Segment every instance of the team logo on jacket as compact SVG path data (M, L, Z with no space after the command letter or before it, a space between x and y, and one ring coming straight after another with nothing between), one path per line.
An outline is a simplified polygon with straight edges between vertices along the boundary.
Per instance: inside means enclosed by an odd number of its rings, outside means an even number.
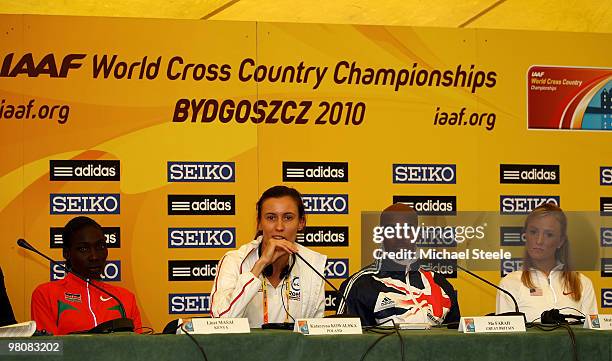
M65 292L64 295L65 300L71 302L80 303L82 302L81 295L82 294L71 293Z
M377 300L375 305L374 312L378 312L386 309L395 307L396 306L395 301L388 296L387 293L379 293Z
M301 300L301 293L300 278L297 276L293 276L290 282L289 298L290 300L299 301Z

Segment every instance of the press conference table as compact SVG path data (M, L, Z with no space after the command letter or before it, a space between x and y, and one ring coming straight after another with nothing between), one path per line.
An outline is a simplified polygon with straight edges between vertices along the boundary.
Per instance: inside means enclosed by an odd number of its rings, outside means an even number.
M562 329L547 332L531 329L524 333L488 334L460 334L456 330L433 329L428 331L401 331L405 350L405 360L488 360L573 360L571 342L567 331ZM277 361L292 360L352 360L359 361L366 350L381 334L367 332L362 335L306 336L287 331L271 330L252 330L251 334L213 335L194 335L195 339L203 346L209 361L230 360L234 361L245 360ZM202 355L194 343L185 335L153 335L115 334L111 335L75 335L60 337L39 337L29 339L38 341L62 339L64 348L63 356L33 355L0 356L1 360L42 360L46 361L61 360L102 360L106 361L123 360L129 361L140 360L154 361L159 360L203 360ZM579 360L612 360L612 331L597 331L581 329L576 327L575 331ZM401 361L398 335L391 335L381 340L370 352L365 360Z

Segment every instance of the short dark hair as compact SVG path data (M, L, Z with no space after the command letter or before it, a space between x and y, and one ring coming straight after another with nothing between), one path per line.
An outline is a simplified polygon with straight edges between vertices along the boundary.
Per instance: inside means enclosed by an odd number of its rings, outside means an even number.
M296 203L298 209L298 213L299 219L305 219L305 207L302 198L301 194L296 189L281 185L277 185L265 190L256 204L257 215L257 219L258 223L261 219L262 213L262 208L264 201L270 198L279 198L287 196L293 199ZM256 236L261 235L258 231Z
M102 231L102 227L94 220L88 217L84 216L78 216L71 219L64 227L62 232L63 248L64 252L69 249L73 240L74 234L80 230L89 226L92 226Z

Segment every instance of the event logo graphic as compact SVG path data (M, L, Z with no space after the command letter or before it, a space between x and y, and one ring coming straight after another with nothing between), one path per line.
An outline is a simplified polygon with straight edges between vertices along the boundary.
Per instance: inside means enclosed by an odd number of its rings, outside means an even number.
M347 226L306 226L303 233L297 233L296 242L308 247L313 246L319 247L334 246L348 246L348 233L349 231Z
M326 289L325 294L325 311L337 311L340 301L340 297L336 291L327 291Z
M120 181L120 160L50 160L50 181Z
M600 230L600 243L601 247L612 247L612 228L605 227L601 227Z
M168 215L235 215L235 195L168 195Z
M50 214L120 214L120 194L52 194L50 196Z
M167 182L235 182L235 162L167 162Z
M228 228L168 228L168 248L234 248L236 245L236 230L233 226Z
M169 295L169 314L206 314L210 312L210 294L206 293L174 293Z
M55 55L51 53L44 55L39 61L35 60L32 53L26 53L20 57L12 52L4 56L0 70L0 77L16 77L23 74L29 77L37 77L41 75L48 76L51 78L66 78L70 69L77 69L83 65L79 60L84 59L87 54L67 54L62 58L56 60Z
M512 164L500 164L500 183L505 184L560 184L560 170L559 165L534 165Z
M602 167L604 166L600 167L600 185L605 186L612 186L612 167Z
M404 203L415 209L419 215L456 215L457 208L456 207L456 196L413 196L393 195L393 203Z
M523 231L522 227L518 227L514 226L510 227L506 226L500 226L500 242L501 246L524 246L525 242L523 235Z
M306 214L348 214L348 194L303 194L302 197L304 204Z
M601 291L601 304L602 308L612 308L612 288L602 288Z
M120 227L101 227L106 241L107 248L120 248L121 241L120 236ZM50 227L50 248L63 248L63 234L62 236L63 227Z
M217 268L218 260L168 260L168 281L213 281L217 273Z
M526 215L539 206L546 203L552 203L560 207L560 196L523 195L500 195L500 213L506 215Z
M282 162L283 180L285 182L348 182L348 162Z
M512 272L517 271L522 269L523 259L521 258L512 258L510 259L503 259L501 260L501 264L500 271L501 277L505 277L508 274Z
M328 259L324 274L326 278L335 279L348 277L349 263L349 259Z
M601 258L601 277L612 277L612 258Z
M423 268L443 275L447 278L457 278L457 260L449 259L441 259L439 260L428 260L422 264Z
M603 216L612 216L612 197L600 197L600 215Z
M456 184L456 164L393 164L393 183L420 184Z
M101 275L102 281L121 281L121 260L108 260ZM66 274L63 268L57 265L50 262L50 281L54 281L64 279ZM65 261L57 261L57 263L65 266Z

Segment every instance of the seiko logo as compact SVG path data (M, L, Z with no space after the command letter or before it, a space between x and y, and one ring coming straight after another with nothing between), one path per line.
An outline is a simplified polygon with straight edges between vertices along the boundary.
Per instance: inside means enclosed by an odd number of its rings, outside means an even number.
M612 258L601 258L601 277L612 277Z
M500 246L523 246L525 243L522 227L514 227L501 226L500 229Z
M206 293L185 293L183 294L169 294L169 314L204 314L210 312L210 294Z
M601 291L601 302L602 308L612 308L612 288L602 288Z
M348 214L348 194L304 194L302 197L304 203L306 214Z
M235 215L235 195L168 195L168 215Z
M235 162L167 162L167 172L168 182L235 182Z
M500 183L521 184L560 184L560 170L559 165L534 165L512 164L500 164Z
M304 233L298 233L296 240L297 242L306 246L315 246L319 247L332 246L348 246L348 227L344 226L338 227L314 226L310 227L305 227Z
M456 184L456 165L452 164L393 164L393 183L400 183L423 184L429 183L436 184Z
M218 260L170 260L168 263L168 281L213 281L217 273L217 268Z
M600 185L605 186L611 186L612 184L612 167L602 167L604 166L600 167Z
M37 77L41 75L47 75L52 78L66 78L70 69L78 69L83 65L78 60L84 59L87 54L68 54L62 58L61 62L56 61L54 54L50 53L45 55L38 61L35 60L32 53L27 53L20 57L12 53L8 53L4 58L0 70L0 77L16 77L21 74L25 74L29 77Z
M234 248L236 245L236 230L233 228L168 228L168 248Z
M121 261L117 260L112 260L107 262L101 275L103 281L121 281ZM50 262L50 281L54 281L63 279L66 274L64 270L61 267ZM58 264L65 265L65 261L58 261Z
M456 215L456 196L401 196L397 195L393 197L393 203L404 203L415 209L419 215Z
M600 229L600 237L601 241L600 243L602 247L612 247L612 228L602 227Z
M500 269L501 277L503 277L512 272L517 271L522 269L523 259L521 258L512 258L510 259L503 259L501 260Z
M338 295L336 291L325 291L325 311L337 311L338 306L341 298Z
M288 182L348 182L348 162L283 162L282 166L283 170L283 181Z
M349 265L348 267L349 259L328 259L327 264L325 270L325 278L344 278L348 277L348 273Z
M50 214L120 214L120 194L50 194Z
M120 181L120 162L117 160L50 160L50 181L69 181L73 180L78 181Z
M120 248L120 227L101 227L106 241L107 248ZM50 227L50 248L63 248L63 237L62 235L63 227Z
M508 196L500 195L500 214L527 214L539 206L546 203L552 203L560 207L560 196L544 196L530 195Z
M422 267L427 270L434 272L439 273L443 275L447 278L457 278L457 260L444 260L428 260L422 264Z
M612 216L612 197L600 197L600 215L603 216Z

